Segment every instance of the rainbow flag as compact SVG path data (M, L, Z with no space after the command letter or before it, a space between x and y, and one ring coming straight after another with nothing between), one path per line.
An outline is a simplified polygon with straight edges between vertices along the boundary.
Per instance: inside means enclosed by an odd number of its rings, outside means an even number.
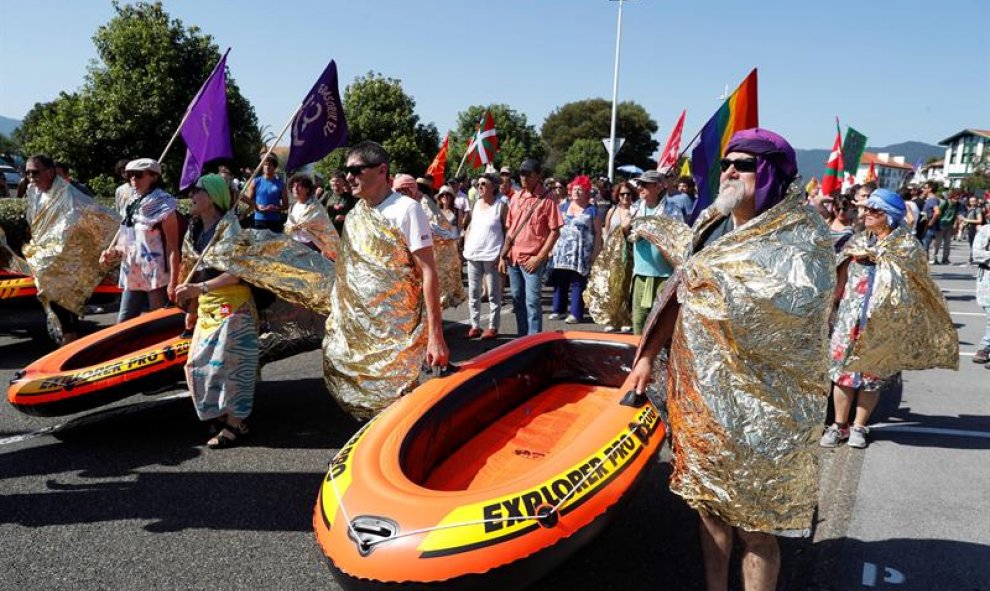
M719 162L724 155L725 148L732 135L737 131L758 126L757 71L755 67L734 92L729 96L710 120L701 129L699 142L692 152L691 164L698 191L698 198L690 222L693 223L695 218L712 203L719 184L720 169Z

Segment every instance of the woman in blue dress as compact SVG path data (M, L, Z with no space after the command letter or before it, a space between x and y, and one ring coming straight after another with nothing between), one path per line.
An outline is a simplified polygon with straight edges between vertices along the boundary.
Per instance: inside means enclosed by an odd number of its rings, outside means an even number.
M584 309L583 295L592 265L601 250L602 242L600 220L597 207L591 203L591 182L588 176L578 176L568 186L570 199L559 206L564 223L560 230L560 236L553 249L553 304L550 319L559 319L564 313L569 299L569 309L564 323L575 324L583 321Z

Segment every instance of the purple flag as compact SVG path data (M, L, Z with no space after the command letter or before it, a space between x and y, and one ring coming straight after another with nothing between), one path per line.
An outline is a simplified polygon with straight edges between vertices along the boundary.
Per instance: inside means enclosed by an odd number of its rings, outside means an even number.
M348 130L338 89L338 80L336 63L332 60L303 101L301 109L292 122L292 128L290 152L286 164L286 170L292 170L321 159L334 150L347 142Z
M188 108L188 115L180 132L187 146L187 151L179 188L184 190L198 180L204 164L211 160L224 157L229 158L233 155L229 127L226 96L226 59L228 51L223 56Z

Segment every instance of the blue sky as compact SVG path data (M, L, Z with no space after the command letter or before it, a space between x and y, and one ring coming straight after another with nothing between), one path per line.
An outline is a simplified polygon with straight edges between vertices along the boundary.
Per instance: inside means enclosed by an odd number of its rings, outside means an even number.
M663 143L681 109L686 108L685 142L712 116L724 85L736 86L754 65L759 68L761 125L781 133L799 148L829 148L834 137L834 116L868 134L870 146L913 140L935 143L966 127L990 128L990 3L985 0L946 0L939 2L868 0L763 0L746 2L715 0L631 0L625 3L618 97L642 104L661 127L657 140ZM434 122L442 134L455 123L457 113L472 104L507 103L538 126L558 104L593 97L611 98L617 3L609 0L500 0L494 3L459 0L338 0L262 1L169 0L164 5L171 15L212 35L220 47L233 47L227 64L245 96L253 103L261 123L278 131L330 59L337 59L342 85L371 70L402 80L405 91L415 98L421 120ZM64 0L4 1L0 13L0 53L3 57L0 115L21 119L36 102L50 101L61 91L81 86L88 62L96 57L90 36L114 15L110 2Z

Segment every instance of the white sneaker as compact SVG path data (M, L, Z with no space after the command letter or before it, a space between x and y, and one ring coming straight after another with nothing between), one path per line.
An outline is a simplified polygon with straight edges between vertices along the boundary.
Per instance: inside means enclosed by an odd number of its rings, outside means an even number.
M841 429L833 424L827 428L819 442L820 447L829 448L834 448L850 437L850 429Z
M847 444L850 447L861 449L865 449L868 445L866 437L869 428L862 426L854 425L850 428L849 437Z
M616 332L616 327L609 325L607 325L603 327L603 332L608 333Z
M634 331L632 326L622 326L619 331L625 334L630 334Z
M578 318L572 315L568 315L565 319L564 322L567 324L576 324L580 322Z
M562 315L557 313L552 313L548 315L548 319L551 320L556 320L560 319Z

